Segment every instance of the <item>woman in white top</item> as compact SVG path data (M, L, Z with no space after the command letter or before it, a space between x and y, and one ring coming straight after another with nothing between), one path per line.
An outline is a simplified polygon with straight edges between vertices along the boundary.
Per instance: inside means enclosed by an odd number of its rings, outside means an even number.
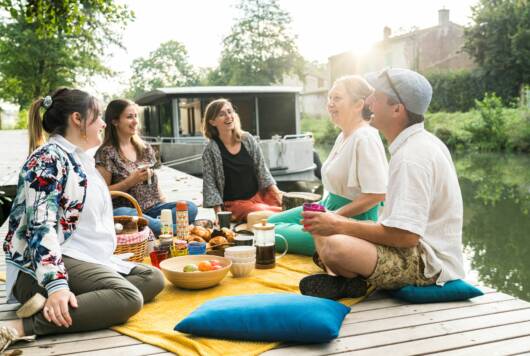
M0 352L18 339L30 339L38 335L77 332L102 329L124 322L142 308L144 302L150 301L163 289L164 281L160 271L149 266L122 261L113 255L116 245L111 199L106 183L95 167L95 160L86 152L100 145L105 122L101 118L98 102L94 97L80 90L63 88L32 103L29 120L30 154L21 171L16 195L9 219L9 229L4 244L7 271L6 290L9 300L25 303L17 314L22 318L0 323ZM43 130L51 136L48 142L44 142Z
M383 144L378 131L369 125L369 117L362 117L365 110L365 99L373 93L373 89L361 76L348 76L337 79L329 92L328 101L328 109L332 122L339 127L341 131L327 159L322 166L322 182L327 195L320 203L329 211L333 211L340 215L360 220L377 220L380 203L384 200L387 187L388 173L388 165ZM300 223L302 207L298 207L272 216L268 221L276 225L276 232L282 235L288 240L289 252L307 255L313 255L315 251L314 241L309 233L305 231ZM279 239L278 243L281 250L281 243Z

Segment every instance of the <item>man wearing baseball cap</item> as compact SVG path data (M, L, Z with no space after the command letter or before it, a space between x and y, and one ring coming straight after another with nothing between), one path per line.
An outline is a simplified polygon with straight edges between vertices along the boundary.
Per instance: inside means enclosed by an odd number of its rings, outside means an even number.
M443 284L448 281L464 277L462 247L463 203L456 172L448 149L439 139L424 129L424 114L427 110L432 96L432 88L427 79L418 73L407 69L392 68L366 75L366 79L376 90L369 100L373 116L371 124L383 134L388 142L391 156L389 164L389 184L384 209L377 224L347 219L332 213L305 212L303 216L306 229L313 235L322 266L329 273L309 276L301 280L300 289L303 294L335 299L363 295L366 290L366 282L384 289L394 289L409 285Z

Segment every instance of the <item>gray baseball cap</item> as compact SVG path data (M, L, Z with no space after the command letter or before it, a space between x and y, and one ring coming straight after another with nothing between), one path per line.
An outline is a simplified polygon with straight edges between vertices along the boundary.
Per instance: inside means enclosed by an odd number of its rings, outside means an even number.
M432 87L426 78L422 75L412 70L400 68L389 68L376 72L372 72L365 75L366 80L373 86L375 90L381 92L403 104L408 111L416 114L423 115L427 110L432 97Z

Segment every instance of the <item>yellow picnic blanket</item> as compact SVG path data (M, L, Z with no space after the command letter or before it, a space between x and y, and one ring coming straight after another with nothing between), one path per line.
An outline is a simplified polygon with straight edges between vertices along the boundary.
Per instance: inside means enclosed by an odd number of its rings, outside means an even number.
M243 278L233 278L230 273L218 286L202 290L192 291L176 288L166 280L166 288L151 302L146 304L140 312L134 316L126 323L120 326L113 327L114 330L147 343L158 346L179 355L224 355L228 354L249 355L256 355L278 346L279 342L253 342L213 339L183 334L173 330L176 324L205 302L223 296L275 293L287 292L292 293L299 293L298 284L301 278L307 275L321 271L318 267L314 265L310 257L294 255L286 255L277 262L276 268L265 270L254 270L250 276ZM354 299L345 299L341 301L348 306L359 302L365 297Z

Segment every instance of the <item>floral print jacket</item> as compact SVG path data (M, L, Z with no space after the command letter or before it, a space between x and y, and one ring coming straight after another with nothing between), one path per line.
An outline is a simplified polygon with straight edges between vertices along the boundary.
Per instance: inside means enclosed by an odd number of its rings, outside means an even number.
M18 179L17 194L14 200L10 215L8 232L3 246L6 257L6 262L35 277L39 285L47 289L48 294L59 289L68 288L67 275L62 258L60 245L69 238L75 229L85 201L87 184L87 179L80 163L75 159L73 154L68 152L52 137L49 142L32 153L23 166ZM61 235L59 231L59 223L62 231Z

